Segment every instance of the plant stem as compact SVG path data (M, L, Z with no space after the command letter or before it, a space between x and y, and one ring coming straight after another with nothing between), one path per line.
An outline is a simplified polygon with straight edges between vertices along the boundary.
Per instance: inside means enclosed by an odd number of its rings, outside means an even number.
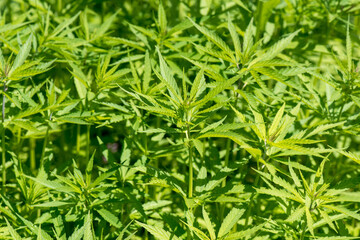
M36 166L35 149L36 147L36 140L34 138L30 138L30 164L30 168L34 173Z
M48 136L50 127L50 125L48 122L47 127L46 134L44 140L42 152L40 160L40 166L43 167L43 164L45 153L48 140ZM51 122L52 114L53 113L50 113L49 121L50 120Z
M186 137L188 141L188 145L189 163L189 177L188 194L188 198L192 198L193 196L193 165L192 152L192 148L190 140L190 126L188 125L187 124Z
M77 127L76 136L77 134L76 139L76 152L78 153L80 152L81 138L81 131L80 126L82 125L78 124Z
M3 93L2 112L2 188L3 192L5 192L6 178L6 166L5 168L6 161L6 157L5 152L6 154L5 145L5 127L4 123L5 119L5 101L6 83L4 80L3 89L4 93Z
M86 162L87 164L89 160L90 150L90 125L87 125L86 140Z

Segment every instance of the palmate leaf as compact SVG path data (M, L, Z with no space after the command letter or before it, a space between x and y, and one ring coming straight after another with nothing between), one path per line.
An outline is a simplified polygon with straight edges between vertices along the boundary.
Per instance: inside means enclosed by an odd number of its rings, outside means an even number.
M233 84L240 79L245 72L247 70L242 69L239 74L229 79L224 82L219 82L216 86L216 87L210 90L203 98L196 102L191 105L193 106L197 106L199 107L205 104L209 101L211 100L217 95L224 90L229 87Z
M268 49L267 49L265 54L261 56L260 57L259 59L255 59L254 62L270 60L274 58L286 48L291 42L294 37L298 34L300 30L297 30L297 31L289 35L288 37L284 38L277 42L272 46ZM254 63L250 63L251 66Z
M296 201L298 201L298 198L292 194L284 190L276 189L269 189L261 187L262 188L255 188L255 189L258 193L263 194L269 195L275 197L285 198L290 199Z
M302 197L295 188L290 183L283 179L277 176L275 175L277 174L271 174L266 173L256 170L262 177L273 182L274 183L280 186L292 194L296 197L296 201L303 203L304 201Z
M228 138L232 140L244 148L252 148L244 141L248 140L246 138L234 132L233 132L227 131L229 132L209 132L202 134L196 138L205 138L209 137L213 138L217 137L224 138Z
M165 108L149 106L137 106L137 107L145 110L150 112L157 113L161 115L163 115L171 117L176 118L177 115L176 115L175 111Z
M339 152L350 159L351 159L359 164L360 164L360 156L357 156L355 153L343 151L339 151Z
M342 213L346 215L355 219L360 220L360 214L354 211L348 209L342 206L337 205L337 206L325 204L321 206L323 207L337 212Z
M186 194L183 189L182 185L183 185L179 180L175 178L169 173L165 171L160 170L150 166L140 166L133 168L133 169L149 175L159 179L161 180L165 180L170 187L171 185L172 190L173 190L178 193L185 198Z
M225 236L229 233L233 226L234 226L244 213L245 211L245 209L240 209L235 207L231 209L231 210L227 215L223 221L220 227L218 234L218 238L221 238Z
M268 135L270 139L271 138L275 135L276 131L277 130L283 115L285 107L285 102L281 108L280 108L276 114L275 118L274 118L272 123L268 131Z
M165 10L163 4L161 0L160 3L158 7L158 15L159 31L162 35L165 35L167 30L167 22Z
M93 230L92 221L93 223L92 218L92 216L89 210L88 212L84 219L84 239L91 240L95 239L94 237Z
M244 56L242 60L243 64L248 61L248 57L249 58L251 53L251 49L253 48L254 43L253 36L255 32L255 29L253 25L253 18L252 18L247 27L244 35L243 42L243 52Z
M53 38L57 36L66 28L75 21L78 16L79 16L80 12L79 12L72 17L64 21L61 21L59 25L54 29L48 37L48 39L49 39Z
M202 208L202 213L205 223L205 225L209 233L210 237L211 240L215 240L216 238L216 236L215 231L208 214L206 211L204 205Z
M71 235L69 236L68 240L81 240L84 234L84 226L83 226L79 228L75 228L75 229Z
M226 43L215 33L211 31L204 27L197 24L191 19L189 17L189 19L196 28L202 33L212 42L216 45L223 51L234 61L231 62L236 63L236 60L232 52L232 51Z
M215 80L219 82L223 82L225 81L224 77L221 76L216 69L213 68L213 65L211 65L205 64L183 56L183 58L190 62L194 65L200 68L200 69L204 69L204 72L210 77Z
M282 143L268 142L270 146L276 147L281 149L285 149L292 150L299 153L301 155L312 155L316 156L321 157L321 154L324 153L331 151L332 150L327 149L315 148L308 148L300 146L299 145L286 143L287 142Z
M352 72L352 44L350 34L349 28L350 22L349 24L350 17L349 15L349 17L347 26L346 41L346 49L347 55L348 71L349 73Z
M320 209L319 210L320 214L322 217L331 228L336 232L338 232L332 220L326 212Z
M192 225L190 225L185 222L181 220L181 222L185 224L188 228L189 227L190 230L195 233L197 237L201 240L210 240L208 236L203 232L199 229L195 227Z
M249 237L253 236L255 233L264 228L265 224L266 223L263 223L251 228L234 233L230 234L223 239L226 240L237 240L244 239L249 239Z
M113 226L117 228L121 228L122 226L121 222L120 221L114 214L103 208L102 209L96 210L102 217L104 219Z
M236 29L234 25L231 21L230 18L230 14L228 17L228 28L233 42L236 56L236 62L240 61L241 57L242 59L241 45L239 37L236 31Z
M119 12L120 11L117 11L109 17L104 21L103 22L93 33L91 37L91 40L95 40L104 36L105 36L112 24L116 18Z
M325 131L329 129L331 129L339 126L344 125L344 123L347 121L342 121L342 122L326 124L320 125L313 130L307 134L306 133L306 138L308 138L312 136L316 135Z
M201 69L197 74L193 83L190 93L189 100L190 102L194 100L204 91L206 86L205 79L203 73L204 75L204 69Z
M18 217L34 235L39 235L39 232L42 236L42 239L47 240L53 240L53 239L48 233L41 229L42 228L35 225L35 224L28 220L18 214L17 215Z
M183 102L183 100L181 96L180 91L175 79L174 78L169 67L167 65L161 54L159 49L157 47L158 56L159 54L160 69L162 78L159 79L162 80L168 88L170 94L173 99L179 103Z
M314 235L314 230L313 223L314 225L313 220L313 219L309 210L308 207L305 207L306 221L309 232L310 230L311 235L315 236Z
M14 71L24 63L30 52L31 46L31 42L33 37L31 33L24 45L22 46L13 63L8 75L11 76Z
M286 221L291 223L295 222L300 221L303 216L305 212L305 206L301 205L296 209L296 210L292 212L288 218L287 217Z
M136 221L136 223L145 229L157 239L162 240L180 240L179 238L173 235L167 231L157 226L153 226L143 223Z
M21 237L11 225L8 221L6 217L5 216L6 225L7 223L8 230L11 236L14 240L19 240L23 239Z
M204 47L200 45L193 43L193 44L197 50L198 50L199 54L203 54L203 52L208 54L216 58L218 58L229 62L233 62L233 60L223 52L221 51L217 51L212 49L208 47Z
M125 45L139 50L145 52L145 49L139 43L139 42L132 41L124 38L108 36L104 36L106 37L103 37L103 41L108 45L113 46L121 45Z
M44 186L57 191L66 193L70 194L74 192L82 193L80 189L67 186L64 185L57 181L52 181L44 179L39 179L29 176L23 175L26 177Z

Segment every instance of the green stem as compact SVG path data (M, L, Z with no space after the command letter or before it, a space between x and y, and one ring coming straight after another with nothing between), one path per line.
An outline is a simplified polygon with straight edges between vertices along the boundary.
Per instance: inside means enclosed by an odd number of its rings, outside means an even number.
M76 146L76 152L78 153L80 152L81 138L81 128L79 124L77 126L77 131Z
M40 160L40 166L43 167L43 164L45 153L48 140L49 131L50 127L50 125L48 122L47 127L46 134L44 140L42 151L41 157ZM51 120L52 112L51 114L50 112L50 122Z
M90 161L89 160L90 150L90 125L87 125L86 140L86 162Z
M6 89L7 91L6 81L4 81L3 86L3 93L2 112L2 188L3 192L5 192L6 178L6 156L5 139L5 123L4 125L5 119L5 103L6 99L5 95Z
M36 140L34 138L30 138L30 166L30 170L31 168L32 172L34 172L36 168L36 160L35 156Z
M305 236L306 228L306 223L305 222L303 223L304 225L301 232L300 240L303 240Z
M189 177L188 194L188 198L192 198L193 196L193 169L192 148L190 140L190 127L188 124L187 128L186 137L188 141L188 145L189 163Z

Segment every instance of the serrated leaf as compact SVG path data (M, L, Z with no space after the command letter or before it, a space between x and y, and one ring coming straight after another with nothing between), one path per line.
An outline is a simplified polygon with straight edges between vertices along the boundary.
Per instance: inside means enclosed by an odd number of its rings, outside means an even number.
M311 234L311 235L315 236L314 235L313 220L310 212L308 208L306 206L305 208L306 218L307 226Z
M24 45L22 46L13 63L8 75L11 76L14 71L24 63L30 52L31 47L32 35L32 33L28 38Z
M236 207L235 207L231 209L231 210L227 215L223 221L220 227L218 234L218 238L221 238L230 233L231 228L234 226L243 214L245 211L245 209L240 209Z
M175 100L179 103L183 102L183 100L181 96L180 91L175 79L174 78L169 67L167 65L161 54L159 49L157 47L158 56L159 54L160 69L162 78L159 79L161 80L165 80L163 81L168 88L170 94L173 99L174 100Z
M155 226L153 226L136 221L137 224L144 228L157 239L162 240L178 240L180 239L175 236L173 236L170 233L163 229L159 227ZM173 237L171 238L170 238L171 236Z
M104 219L113 226L119 228L121 228L122 225L120 221L114 214L103 208L101 209L96 210L103 218Z
M343 125L345 122L346 121L342 121L342 122L326 124L322 125L320 125L306 135L306 138L308 138L317 134L325 131L329 129L335 128L335 127Z
M206 211L204 206L203 205L202 210L203 217L205 221L205 225L209 233L210 237L211 240L215 240L216 238L216 236L215 231L213 227L210 219L209 216Z
M234 45L236 57L236 63L238 63L242 57L241 46L240 40L238 35L236 31L236 29L233 23L231 22L230 17L229 15L228 17L228 28Z
M21 237L11 225L8 221L6 217L5 219L7 226L9 232L11 236L14 240L22 240L22 238Z
M244 230L231 234L224 238L224 240L239 240L244 238L245 237L247 239L253 235L260 230L264 228L265 224L264 222L264 224L260 224L254 227Z
M84 239L88 240L92 240L94 239L93 235L92 224L92 218L89 210L86 216L85 215L84 224Z
M275 134L278 129L278 127L282 118L285 108L285 102L280 109L278 111L269 129L268 134L269 138L272 138Z
M346 39L346 46L347 56L348 70L349 74L352 70L352 44L350 34L349 28L350 22L349 24L350 17L349 15L349 17L347 26Z
M204 27L197 24L191 19L189 17L189 19L196 28L201 32L211 41L227 54L230 57L235 61L235 59L230 48L229 47L217 34L211 31Z
M160 31L161 34L165 35L167 30L167 22L166 15L162 1L160 1L160 3L158 7L158 20Z
M291 223L295 222L300 221L305 212L305 207L302 205L300 205L296 210L292 212L288 218L287 217L286 221Z

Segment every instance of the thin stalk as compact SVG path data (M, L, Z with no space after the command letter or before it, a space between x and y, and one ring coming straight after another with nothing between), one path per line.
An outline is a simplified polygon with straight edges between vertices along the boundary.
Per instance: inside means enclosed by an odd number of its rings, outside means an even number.
M188 193L188 197L191 198L193 197L193 163L192 154L193 156L192 150L193 152L192 147L190 141L190 128L188 125L187 130L187 137L189 141L188 144L189 144L188 148L189 158L189 180Z
M224 166L226 168L228 166L230 154L231 148L231 140L229 139L227 139L226 144L226 152ZM221 204L220 207L220 220L222 223L224 216L225 208L225 204ZM226 176L222 182L222 186L223 188L226 187Z
M48 140L49 131L50 127L50 125L48 122L47 127L47 128L45 136L43 145L42 152L40 160L40 166L43 167L43 164L45 153ZM49 121L50 120L51 122L52 117L52 113L50 113Z
M5 95L6 89L7 91L6 81L4 81L3 86L3 93L2 112L2 188L3 192L5 192L6 178L6 166L5 168L6 161L6 157L5 140L5 124L4 126L5 118L5 103L6 99Z
M247 227L249 222L250 216L252 212L253 203L256 192L253 192L250 197L250 199L248 209L246 216L245 223L245 227ZM257 186L260 178L260 176L261 175L257 174L254 182L254 186Z
M304 221L304 225L301 232L300 240L304 240L306 229L306 224Z
M81 128L80 126L82 125L78 124L77 127L77 131L76 135L77 133L76 142L76 152L78 153L80 152L81 140Z
M86 163L88 163L90 158L89 159L90 153L90 125L87 125L86 132L86 157L85 155L86 159ZM85 102L85 107L87 111L89 108L89 98L88 94L89 94L87 91Z
M90 125L87 125L86 140L86 162L90 161L89 160L90 152Z
M30 169L34 172L36 168L36 160L35 156L36 140L34 138L30 138L30 165Z

